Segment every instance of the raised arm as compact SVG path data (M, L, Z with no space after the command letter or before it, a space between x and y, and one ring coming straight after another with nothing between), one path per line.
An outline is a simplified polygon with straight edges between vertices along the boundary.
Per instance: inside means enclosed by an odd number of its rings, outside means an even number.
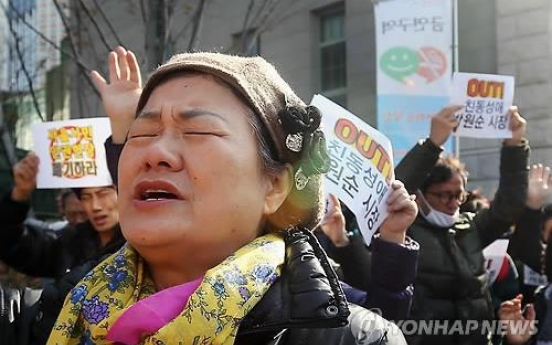
M138 63L135 54L122 47L118 47L113 51L108 54L109 82L98 71L91 71L91 77L97 89L99 90L106 113L110 120L112 131L113 144L123 144L131 124L134 121L137 104L142 91L142 80Z
M543 219L542 208L551 191L550 186L551 180L550 168L541 164L531 166L529 174L527 198L524 210L516 223L516 229L510 240L509 250L512 255L517 258L537 272L542 272L544 262L542 262L543 238L542 230L543 226Z
M525 205L528 186L528 170L529 146L527 140L524 138L526 129L526 120L522 118L516 107L512 107L509 112L510 120L510 126L513 134L512 138L504 140L501 151L500 164L500 176L499 185L493 201L488 209L478 212L474 218L483 246L488 245L507 231L508 231L521 214Z
M415 277L417 257L419 245L405 236L406 231L415 219L417 212L417 207L413 196L409 195L401 182L395 181L391 184L392 192L388 200L389 216L380 228L380 232L372 241L372 252L365 246L360 237L350 240L346 233L345 222L337 197L330 195L330 205L320 227L336 247L336 259L340 264L346 282L356 288L368 292L363 307L380 309L384 317L395 320L407 318L409 312L413 293L412 286Z
M112 135L104 144L106 151L108 168L115 185L117 185L118 179L117 173L119 157L127 136L128 131L136 115L136 109L140 95L142 91L142 81L140 69L134 53L121 47L117 47L114 51L110 52L108 56L109 82L98 71L92 71L91 76L97 89L99 90L106 113L110 120Z
M5 195L0 201L0 259L17 270L28 275L53 277L55 273L53 264L59 259L59 240L37 229L27 228L23 225L30 207L28 201L36 186L36 176L38 172L39 159L34 153L30 153L13 167L13 174L15 184L10 194Z
M430 128L430 136L424 141L415 145L406 155L397 166L395 170L395 178L403 182L408 192L414 194L420 187L422 182L424 181L435 165L440 155L443 150L441 146L446 142L458 124L455 118L454 114L463 107L460 106L448 106L432 117Z

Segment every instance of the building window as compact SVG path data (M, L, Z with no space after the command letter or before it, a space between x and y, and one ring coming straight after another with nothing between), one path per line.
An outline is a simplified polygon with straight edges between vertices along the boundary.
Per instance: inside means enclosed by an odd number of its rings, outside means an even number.
M232 36L232 52L238 55L245 56L260 56L260 36L256 29L251 29L243 33L237 33Z
M335 102L345 107L346 105L346 87L347 83L346 62L345 18L343 9L320 14L319 52L320 56L320 85L321 93Z

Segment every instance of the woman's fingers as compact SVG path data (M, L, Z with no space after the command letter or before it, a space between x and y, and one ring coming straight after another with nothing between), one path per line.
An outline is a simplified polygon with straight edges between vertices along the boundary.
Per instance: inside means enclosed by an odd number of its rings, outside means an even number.
M139 69L139 65L137 61L137 59L134 53L130 51L128 51L126 56L127 58L127 62L129 69L130 73L129 80L133 82L137 83L138 87L142 87L142 82L141 75Z

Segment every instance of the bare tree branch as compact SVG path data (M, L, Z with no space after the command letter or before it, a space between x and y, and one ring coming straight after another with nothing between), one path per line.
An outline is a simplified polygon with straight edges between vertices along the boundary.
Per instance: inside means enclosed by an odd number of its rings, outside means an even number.
M199 40L199 34L202 26L203 20L203 13L205 8L206 0L200 0L199 4L196 11L194 15L192 32L188 46L187 52L191 52L196 51Z
M147 23L149 18L148 19L148 15L146 11L146 7L144 3L145 0L139 0L140 10L142 18L142 22L145 23Z
M189 28L193 23L193 20L188 20L182 29L173 36L175 37L179 37L183 35ZM194 12L193 16L195 16L197 9Z
M255 0L250 0L246 13L243 24L241 32L240 43L240 48L243 50L245 48L246 42L247 32L247 28L249 23L249 19L253 10L254 4L255 4Z
M156 64L162 63L164 58L164 49L165 49L163 45L166 32L166 15L165 13L167 0L155 0L158 4L156 13L155 11L156 17L156 29L157 35L156 39L157 43L156 58Z
M33 104L38 115L42 122L44 122L44 118L42 115L34 89L32 79L26 67L20 47L20 39L17 35L14 29L12 20L8 20L8 25L12 36L14 40L14 43L19 62L20 62L21 68L27 81Z
M99 35L100 39L108 51L111 51L112 49L107 41L107 40L100 28L99 25L94 17L87 8L82 0L78 0L78 1L85 13L88 17L92 23L96 30Z
M173 38L173 32L172 28L175 16L176 16L176 5L178 0L168 0L168 3L166 7L165 16L166 25L165 34L164 44L163 48L164 52L164 60L168 59L170 54L175 50L175 41Z
M250 32L248 44L244 48L243 53L249 53L253 47L256 43L261 34L272 28L275 23L281 23L287 15L277 16L278 12L278 7L283 5L286 1L276 0L265 0L262 10L258 12L257 20L249 26L254 30ZM294 11L290 11L290 14L295 13ZM291 0L290 3L294 3Z
M266 23L265 28L263 32L271 28L275 25L280 23L290 17L294 15L298 12L297 8L293 8L291 5L289 9L286 14L284 11L281 16L277 17L278 16L275 16L270 20ZM292 4L295 2L292 0L287 1ZM308 7L304 6L303 9L304 9Z
M15 145L11 138L8 126L4 119L2 106L0 109L0 137L2 141L4 148L4 152L6 155L7 160L12 167L18 162L17 156L15 152Z
M261 14L265 12L267 7L271 2L271 0L264 0L261 6L258 10L256 14L255 13L254 18L258 18L262 15ZM275 0L277 1L279 0Z
M105 21L109 29L115 38L119 46L124 46L122 42L114 28L111 23L108 19L103 10L99 5L97 1L98 0L93 0L93 2L103 20Z
M58 1L59 0L53 0L55 6L58 13L60 17L65 30L70 47L74 56L80 61L80 56L76 49L76 48L70 28L69 24ZM90 86L91 86L98 97L100 96L99 92L95 88L91 79L88 72L82 64L77 64L78 70L85 78Z
M11 11L16 14L17 18L27 27L33 32L46 42L52 46L62 54L67 57L80 66L84 68L88 71L92 70L84 64L81 60L67 52L58 45L43 34L38 30L31 24L27 22L23 15L15 8L11 2L9 2ZM0 6L7 17L8 15L7 10L4 5L0 1Z

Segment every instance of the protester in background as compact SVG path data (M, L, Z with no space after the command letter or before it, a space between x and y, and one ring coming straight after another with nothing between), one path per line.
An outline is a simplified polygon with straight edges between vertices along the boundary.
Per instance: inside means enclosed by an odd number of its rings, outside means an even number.
M466 192L466 199L459 208L461 213L465 212L469 212L476 213L481 210L489 208L491 202L484 196L480 190L476 189L472 190Z
M494 309L496 312L502 302L512 299L518 295L520 291L518 280L519 274L513 259L507 254L506 254L500 267L496 279L490 284L490 292L493 303ZM484 209L488 209L490 205L490 201L478 190L467 191L466 201L460 206L460 212L462 213L467 212L476 213ZM501 238L507 239L511 236L511 231L507 231Z
M550 245L552 238L550 235L552 231L552 206L548 204L545 208L545 203L551 192L552 178L549 167L538 164L531 167L526 206L516 225L516 229L511 239L509 250L513 257L520 262L521 281L523 287L522 291L525 297L524 300L531 301L533 293L539 284L545 284L548 282L540 280L552 281L552 245ZM536 273L530 276L526 273L531 273L528 268ZM537 279L541 277L545 279Z
M213 53L178 54L153 74L144 89L119 162L120 223L129 244L94 270L72 291L50 339L49 344L104 343L181 343L260 344L357 344L358 339L365 339L367 343L405 343L396 327L364 309L347 305L334 272L310 230L317 224L321 210L321 174L328 169L328 158L318 110L304 104L263 58L245 58ZM412 220L413 201L400 184L393 183L392 206L404 210L388 218L386 224L390 230L404 231L404 223ZM117 291L110 292L111 278L103 273L112 267L126 276ZM112 82L129 80L129 67L122 66ZM90 319L90 303L108 308ZM103 95L110 84L99 86ZM159 301L172 297L170 305ZM147 311L155 304L156 314Z
M53 223L50 227L54 230L60 230L69 224L74 226L80 223L82 223L88 220L87 215L83 208L82 204L74 190L70 189L62 189L58 195L60 208L59 211L63 218L63 220L58 222Z
M346 220L338 198L330 193L328 209L318 228L323 232L335 247L333 259L339 264L345 282L356 288L366 292L367 307L380 309L384 317L391 320L402 320L408 317L411 304L419 245L405 235L407 227L404 228L404 233L390 233L388 228L382 227L372 239L370 249L365 245L361 234L356 235L347 232ZM395 210L390 209L392 214Z
M457 159L440 157L443 145L457 126L455 114L461 107L451 106L443 109L432 118L429 138L411 149L396 168L396 178L403 181L409 193L417 193L419 215L407 234L421 245L411 318L418 320L448 320L450 328L455 320L493 320L494 313L489 291L482 249L509 230L517 216L522 212L527 190L527 165L529 150L528 144L524 137L527 122L519 115L516 107L511 108L508 114L513 137L502 141L499 187L489 208L475 213L459 213L459 207L466 199L467 170ZM453 334L444 330L439 334L426 335L418 334L407 337L410 344L485 344L491 339L478 328L467 334L459 332Z
M80 279L98 260L106 254L114 252L122 246L124 242L118 223L117 194L113 186L77 188L81 202L89 221L74 226L70 225L59 231L59 236L53 237L44 232L24 225L29 208L28 200L36 187L39 159L31 152L13 167L13 172L15 185L10 193L4 196L0 201L0 258L12 267L23 273L37 277L49 277L54 279L53 283L45 286L39 305L33 307L37 315L32 318L32 336L29 340L31 344L41 344L45 343L60 309L66 294L75 282ZM22 332L30 333L24 326Z
M36 187L36 176L38 172L39 159L34 153L30 153L13 167L15 185L11 192L2 199L0 222L0 255L6 263L25 273L37 276L60 277L73 267L85 263L91 257L95 255L108 245L121 238L118 222L117 194L113 186L91 187L77 189L80 200L89 220L75 227L69 226L63 230L63 238L53 239L42 236L37 232L29 232L22 226L24 218L29 209L28 201L32 192Z

